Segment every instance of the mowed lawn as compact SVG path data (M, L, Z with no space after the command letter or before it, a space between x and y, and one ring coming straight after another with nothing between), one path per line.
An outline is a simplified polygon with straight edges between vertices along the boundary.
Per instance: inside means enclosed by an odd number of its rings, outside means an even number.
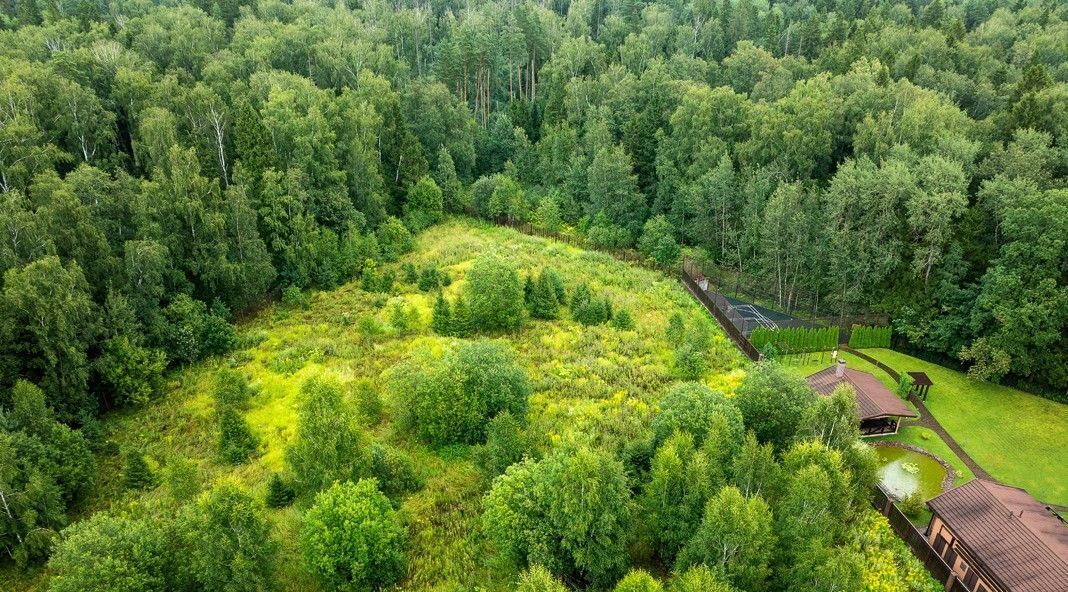
M1068 406L1009 387L972 379L963 373L887 349L866 349L866 353L900 372L924 371L934 383L926 404L932 413L949 433L978 464L995 478L1007 484L1023 488L1041 501L1061 506L1068 506Z

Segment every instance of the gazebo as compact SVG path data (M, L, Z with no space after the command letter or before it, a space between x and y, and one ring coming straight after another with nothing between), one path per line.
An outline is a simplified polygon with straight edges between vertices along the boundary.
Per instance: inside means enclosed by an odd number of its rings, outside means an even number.
M808 384L820 395L829 395L840 385L846 386L855 392L860 423L860 435L863 437L896 434L898 430L901 418L918 418L919 414L913 410L894 393L885 387L879 380L869 373L846 367L845 361L840 359L836 364L807 377Z
M911 371L906 373L913 379L913 388L910 394L914 394L926 402L929 389L933 384L930 378L924 372L918 371Z

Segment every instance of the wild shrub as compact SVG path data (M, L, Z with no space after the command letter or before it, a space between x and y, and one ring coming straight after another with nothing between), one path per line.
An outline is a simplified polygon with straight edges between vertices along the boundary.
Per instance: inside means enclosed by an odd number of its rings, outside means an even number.
M530 386L525 371L515 360L511 352L499 343L484 341L462 343L449 350L439 359L413 358L395 367L392 373L391 387L410 423L421 438L435 445L444 445L458 443L474 444L484 441L488 421L505 410L519 417L525 416Z

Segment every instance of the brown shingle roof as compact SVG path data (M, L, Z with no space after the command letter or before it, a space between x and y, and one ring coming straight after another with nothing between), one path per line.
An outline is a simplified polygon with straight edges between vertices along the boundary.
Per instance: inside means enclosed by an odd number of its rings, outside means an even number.
M919 415L908 406L894 393L888 389L872 375L862 371L846 368L842 377L837 377L835 365L807 377L807 381L814 390L825 395L831 394L836 387L842 384L850 386L857 394L858 413L861 420L885 417L919 417Z
M1012 592L1068 592L1068 527L1053 513L1023 490L980 479L976 479L931 499L928 503L988 572Z

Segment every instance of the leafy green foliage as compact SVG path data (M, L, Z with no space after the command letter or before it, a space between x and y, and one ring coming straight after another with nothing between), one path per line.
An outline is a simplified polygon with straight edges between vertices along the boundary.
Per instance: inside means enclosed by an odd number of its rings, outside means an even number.
M675 238L675 229L664 215L659 215L648 219L645 223L638 244L639 251L646 256L661 264L673 264L679 259L680 250Z
M557 282L560 278L555 272L547 268L542 270L532 282L528 279L528 284L531 284L530 294L527 298L527 308L531 317L537 319L550 320L558 318L560 305L559 293L563 291L561 280L559 292Z
M553 576L551 572L541 565L533 565L520 574L516 592L566 592L567 588L557 579Z
M133 490L141 490L153 487L157 484L156 477L148 465L141 451L130 448L124 455L123 471L122 474L124 486L128 489Z
M671 563L679 551L692 537L700 523L706 502L718 486L722 485L722 475L719 480L714 478L714 470L708 457L704 451L694 449L694 437L685 431L676 433L658 448L651 464L648 481L642 495L641 504L650 539L654 541L661 557Z
M405 563L405 530L400 518L386 497L380 492L374 479L362 479L357 482L339 482L317 495L313 506L304 516L300 545L308 567L326 586L343 590L373 590L393 583L402 575Z
M296 438L286 451L286 459L293 472L298 490L305 492L312 492L320 490L335 482L356 480L369 474L371 461L368 440L360 428L357 417L345 399L341 385L335 382L314 377L302 384L297 415Z
M481 331L514 331L522 326L524 319L524 300L522 287L516 269L501 259L491 255L485 255L475 260L466 275L465 297L470 310L470 316L474 329Z
M192 504L186 507L179 518L177 528L188 567L188 576L201 588L232 592L252 592L272 586L277 544L272 538L271 526L265 517L261 505L248 493L232 483L223 483L204 493Z
M639 569L631 569L616 585L613 592L663 592L663 585L646 571Z
M442 218L444 209L443 192L434 180L428 175L423 177L408 189L407 197L404 204L404 217L408 227L417 232L437 222Z
M252 433L247 421L241 413L232 407L221 407L218 412L218 448L220 456L227 462L234 464L241 464L254 454L259 444L259 439Z
M526 455L530 448L527 435L521 422L507 410L490 419L486 431L486 441L477 456L486 475L491 478L501 474L510 466L521 460Z
M770 572L769 566L774 548L775 540L770 509L759 495L746 499L736 487L726 487L707 502L701 523L692 539L680 553L676 567L707 566L741 589L754 590L760 589Z
M98 512L87 519L79 522L64 530L48 565L53 574L48 589L55 592L164 591L172 580L173 559L163 530L149 520L115 516L106 512Z
M104 345L103 351L94 363L96 369L103 381L107 384L110 395L117 405L140 405L149 401L159 393L163 380L163 372L166 366L166 356L162 351L138 346L133 343L125 336L118 336L107 341Z
M436 445L456 443L476 443L484 441L487 421L505 410L520 418L525 414L530 387L525 371L517 365L511 352L501 344L485 341L461 343L437 359L414 358L393 369L391 388L420 437Z
M692 436L696 446L700 447L711 432L725 430L727 434L726 440L739 443L744 433L742 413L734 401L700 383L691 382L678 384L670 389L662 398L660 404L660 411L653 420L652 427L657 443L664 441L677 431L682 431Z
M544 565L554 573L566 574L596 583L609 582L621 569L625 560L625 548L630 527L630 496L622 463L603 452L586 448L571 451L561 450L538 462L528 459L511 466L496 480L484 500L483 527L499 548L515 561Z
M832 327L810 328L800 327L769 329L762 327L755 328L749 337L750 342L759 350L763 352L766 346L771 345L777 353L804 353L836 350L839 343L839 327Z
M754 431L759 441L773 444L777 450L785 450L793 440L799 428L800 422L808 407L815 403L817 396L803 380L789 376L776 362L768 361L756 365L736 391L736 399L746 427Z
M19 380L11 390L11 411L0 408L0 494L6 502L6 510L0 514L0 545L18 565L25 566L46 557L56 533L67 524L68 506L81 499L93 483L96 469L93 455L81 431L76 431L57 421L50 408L46 407L46 394L32 383Z
M423 481L417 473L412 460L408 455L394 448L386 446L376 442L371 445L370 449L371 465L370 472L379 485L382 492L392 499L398 499L404 495L417 490L422 487Z

